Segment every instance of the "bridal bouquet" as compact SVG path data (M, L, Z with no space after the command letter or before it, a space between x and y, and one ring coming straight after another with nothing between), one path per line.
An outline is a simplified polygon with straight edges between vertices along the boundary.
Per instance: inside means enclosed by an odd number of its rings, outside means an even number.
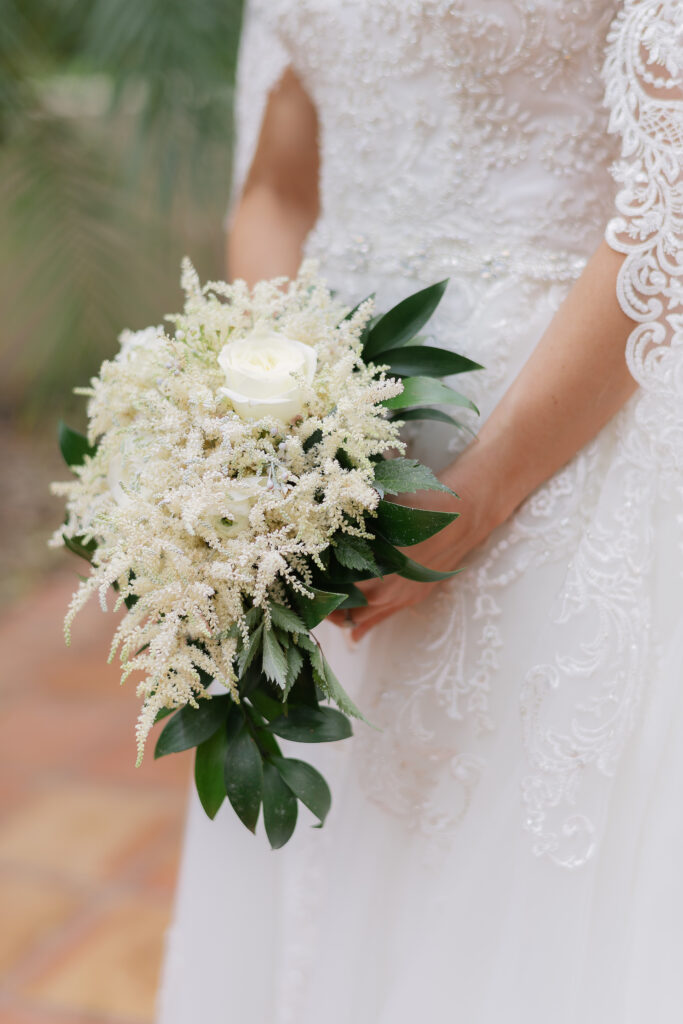
M457 422L433 404L474 406L437 378L479 368L464 356L422 344L417 336L435 309L447 285L444 281L412 295L382 316L375 316L372 297L350 311L335 299L309 262L295 280L264 281L250 290L243 281L201 283L188 261L183 264L184 313L166 318L172 326L122 332L120 351L81 392L89 397L87 438L62 425L60 445L75 478L52 488L66 498L67 518L53 540L89 560L91 569L74 596L66 620L67 642L73 616L95 592L106 611L108 589L116 590L116 609L126 608L113 639L111 658L119 654L125 679L132 672L143 673L137 692L144 699L137 726L138 764L153 724L171 713L156 743L155 757L196 747L194 780L205 811L213 818L226 797L243 823L254 832L262 808L266 833L273 848L284 846L295 828L299 800L323 823L330 806L330 791L323 777L307 762L283 755L277 739L313 743L343 739L351 734L350 718L363 716L337 680L312 629L336 608L354 608L366 603L357 582L393 572L423 582L452 576L423 567L400 550L436 533L456 518L453 514L412 508L386 497L426 489L448 490L426 466L404 457L399 431L402 420L428 418Z

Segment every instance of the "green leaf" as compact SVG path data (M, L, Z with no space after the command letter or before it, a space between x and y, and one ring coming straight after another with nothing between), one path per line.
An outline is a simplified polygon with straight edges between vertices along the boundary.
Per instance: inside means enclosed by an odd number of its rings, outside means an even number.
M257 824L263 791L263 768L261 755L256 744L247 727L243 718L239 730L234 736L228 736L228 747L224 761L224 777L226 793L233 808L240 819L249 830L254 832Z
M364 358L368 361L375 358L388 350L399 347L414 337L428 321L438 306L448 283L447 279L419 291L409 296L382 316L369 332L364 349Z
M283 702L286 700L299 675L304 662L304 657L297 645L291 644L287 650L287 656L288 668L286 685L282 697Z
M263 757L282 756L282 752L273 734L267 730L267 726L264 722L264 726L256 728L256 740Z
M406 493L412 493L423 490L437 490L457 496L450 488L437 478L431 469L417 460L400 457L391 459L385 459L377 463L375 470L375 482L383 493L395 494Z
M241 650L237 658L238 675L242 677L249 666L250 666L260 646L264 627L262 621L249 637L249 641Z
M369 336L372 330L382 317L382 314L375 314L368 322L365 326L360 336L361 349L364 350L366 344Z
M301 594L296 594L294 599L301 617L308 629L312 629L322 621L346 600L346 594L329 592L312 588L308 588L313 594L313 598L308 598Z
M225 722L234 703L231 697L227 694L200 698L197 709L188 704L176 712L161 732L156 745L154 755L155 759L198 746L206 740Z
M331 795L329 787L322 775L311 765L298 759L284 758L273 758L273 762L285 783L295 795L319 820L320 825L323 825L331 806Z
M367 599L361 590L353 584L347 584L346 589L348 595L345 601L338 607L343 610L364 607L368 604Z
M391 544L402 547L418 544L434 535L450 524L458 517L458 513L451 513L421 509L381 500L377 510L377 516L373 525L379 535Z
M274 624L284 631L292 633L303 633L307 632L307 628L297 613L291 609L277 603L272 602L270 606L271 617Z
M250 697L252 692L258 689L263 684L264 679L260 661L254 660L249 666L238 680L239 686L239 693L241 698Z
M263 806L265 830L272 849L278 849L284 846L291 837L296 826L297 814L297 800L292 790L283 779L278 769L272 764L265 762L263 770Z
M71 468L82 465L86 456L92 457L96 451L96 447L90 446L85 436L69 427L61 420L58 429L58 437L61 453L67 465Z
M346 594L348 587L364 581L376 578L381 573L375 561L372 569L349 569L342 565L334 558L323 573L318 569L314 570L314 582L319 585L324 585L339 594L344 594L344 602L346 599Z
M446 349L430 346L407 346L388 352L384 360L388 364L392 373L402 376L414 376L445 377L476 370L483 369L481 365L464 356Z
M263 719L268 720L279 717L282 713L282 704L280 700L277 700L269 696L261 690L257 689L249 695L249 700Z
M63 538L66 547L75 554L89 562L92 560L92 555L97 546L96 540L92 539L86 543L82 543L82 538L76 538L65 536Z
M405 578L419 582L436 582L450 578L458 574L461 570L457 570L446 572L431 569L421 565L408 557L391 545L378 538L375 546L377 557L387 573L394 573Z
M303 666L287 698L287 714L293 707L304 706L316 709L319 707L320 696L313 675L309 660L304 658ZM282 706L279 712L283 712Z
M374 300L376 296L375 291L368 296L364 299L359 302L346 314L342 321L343 322L351 319L358 310L363 304L369 300Z
M297 637L297 645L307 651L312 652L318 649L318 645L311 633L305 633L307 634L302 634Z
M159 709L155 717L155 724L159 722L175 712L177 709L166 707Z
M480 412L471 400L439 380L426 376L416 376L403 378L403 390L401 394L386 400L382 403L388 409L400 409L427 404L455 405L468 408L477 413Z
M305 453L307 453L317 444L322 440L323 436L322 430L318 428L312 432L310 436L305 440L302 447Z
M424 420L429 420L443 422L468 432L471 436L476 437L475 432L468 426L462 423L441 409L429 407L417 407L401 411L392 416L392 420L400 420L404 422Z
M224 775L224 762L228 747L226 728L219 728L213 735L198 746L196 751L194 773L196 788L201 803L208 817L213 820L224 800L226 793Z
M325 657L320 653L320 658L322 665L322 674L314 669L315 674L321 688L327 696L331 698L344 714L358 719L374 728L345 690Z
M255 606L245 613L245 622L247 625L247 629L251 632L261 620L261 616L263 615L263 609L258 607L258 605L253 605ZM237 628L237 623L235 624Z
M351 725L347 717L336 709L325 707L313 708L301 705L289 708L288 714L272 721L269 726L270 730L282 738L300 742L331 742L347 738L352 735Z
M263 637L263 654L262 665L263 671L267 678L274 682L283 689L286 687L288 665L286 655L276 636L273 628L264 630Z
M378 575L378 568L370 546L366 539L338 532L333 541L335 556L341 565L350 569L365 571Z

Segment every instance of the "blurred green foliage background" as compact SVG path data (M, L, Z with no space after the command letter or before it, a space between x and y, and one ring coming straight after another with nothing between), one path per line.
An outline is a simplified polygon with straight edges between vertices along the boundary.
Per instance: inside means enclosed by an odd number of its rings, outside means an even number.
M156 323L179 306L179 263L186 252L205 278L224 274L224 221L229 194L233 85L241 18L241 0L0 0L0 457L5 468L3 511L0 515L0 572L5 588L23 564L29 572L37 542L42 548L48 514L55 515L55 504L43 495L52 468L53 432L60 414L82 425L82 401L71 397L72 386L84 383L114 349L120 329ZM17 550L17 528L25 539Z

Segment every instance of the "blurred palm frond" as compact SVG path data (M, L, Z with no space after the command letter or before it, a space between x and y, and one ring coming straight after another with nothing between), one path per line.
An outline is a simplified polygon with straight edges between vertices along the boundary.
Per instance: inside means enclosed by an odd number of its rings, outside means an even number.
M73 384L82 383L113 348L120 328L158 321L175 303L178 262L187 249L209 277L222 272L221 223L229 186L233 78L241 16L241 0L7 0L0 0L0 222L1 305L4 311L0 341L0 410L36 417L63 404Z

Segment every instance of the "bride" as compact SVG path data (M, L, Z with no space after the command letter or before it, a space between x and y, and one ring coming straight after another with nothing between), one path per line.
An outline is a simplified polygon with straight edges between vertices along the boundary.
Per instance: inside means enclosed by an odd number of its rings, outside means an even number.
M394 577L367 584L368 606L351 612L350 631L326 624L325 646L338 674L380 732L358 725L354 739L314 752L335 796L324 831L300 827L288 847L273 854L225 808L212 824L193 797L160 1001L159 1024L442 1024L667 1024L680 1019L683 1002L683 577L683 3L668 0L258 0L246 12L239 67L236 186L229 240L230 273L249 281L295 272L303 256L317 258L328 281L351 305L374 290L381 310L423 285L451 278L433 327L435 338L485 365L467 384L481 412L476 439L433 422L412 433L409 444L460 494L460 519L416 553L418 560L441 569L465 567L454 580L430 587Z

